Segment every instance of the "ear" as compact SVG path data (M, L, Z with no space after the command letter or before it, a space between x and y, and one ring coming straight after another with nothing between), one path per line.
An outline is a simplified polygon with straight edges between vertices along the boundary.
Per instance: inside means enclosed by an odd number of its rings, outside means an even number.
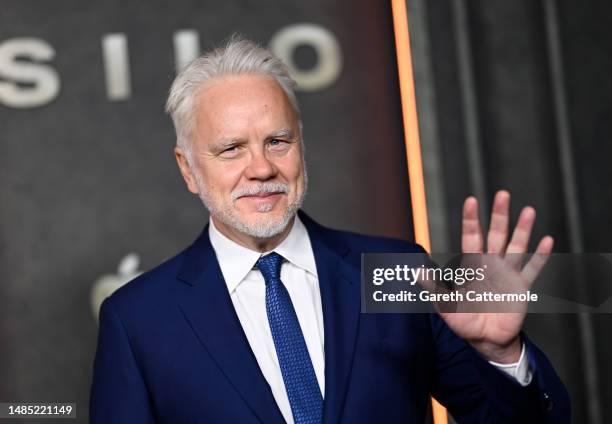
M188 162L186 154L179 146L174 148L175 157L182 176L186 184L189 191L194 194L198 194L199 192L195 177Z

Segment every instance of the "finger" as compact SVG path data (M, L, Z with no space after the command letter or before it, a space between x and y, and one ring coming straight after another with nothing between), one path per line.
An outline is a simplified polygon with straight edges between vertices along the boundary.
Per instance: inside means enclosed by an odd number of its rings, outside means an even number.
M501 190L496 193L494 200L491 214L491 218L487 240L487 253L497 253L495 254L503 253L507 243L508 235L509 212L510 196L509 191Z
M506 258L508 262L518 268L527 249L536 215L535 210L531 207L525 207L521 212L510 242L506 250Z
M536 215L535 209L530 206L523 208L520 214L510 242L507 249L507 253L524 253L527 251L528 245Z
M523 269L522 274L531 286L548 260L554 244L554 240L551 236L547 236L540 240L535 253L527 263Z
M478 202L475 197L471 196L465 200L463 208L462 227L462 253L483 253L483 235L480 223L479 217Z

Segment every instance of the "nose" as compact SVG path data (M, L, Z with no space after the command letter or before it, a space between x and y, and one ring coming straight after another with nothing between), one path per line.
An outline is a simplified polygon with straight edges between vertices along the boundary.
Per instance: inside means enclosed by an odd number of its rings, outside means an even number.
M264 181L272 178L277 175L278 170L272 161L266 156L266 152L262 149L251 153L250 161L246 168L244 173L246 178L260 180Z

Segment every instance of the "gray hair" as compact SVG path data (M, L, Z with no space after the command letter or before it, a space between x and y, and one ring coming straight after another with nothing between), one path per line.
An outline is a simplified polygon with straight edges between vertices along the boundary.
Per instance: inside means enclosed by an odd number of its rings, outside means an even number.
M194 100L202 87L215 78L227 75L254 74L261 74L273 77L284 91L299 120L300 114L298 103L294 91L296 83L290 76L285 64L269 50L252 41L234 34L224 46L205 53L188 64L177 76L172 84L166 104L166 112L170 114L174 124L177 138L177 146L183 149L190 161L191 151L190 147L193 135L194 115Z

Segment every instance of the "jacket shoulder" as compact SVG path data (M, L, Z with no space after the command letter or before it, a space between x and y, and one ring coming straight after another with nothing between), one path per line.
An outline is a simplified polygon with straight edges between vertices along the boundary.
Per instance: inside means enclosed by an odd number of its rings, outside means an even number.
M328 234L329 239L334 240L336 243L345 245L354 251L361 253L426 253L423 247L413 242L396 238L370 235L347 231L325 228L325 230Z
M347 239L355 246L359 246L364 249L370 249L369 252L374 253L424 253L425 251L421 245L410 241L394 238L368 235L348 232L346 235Z
M310 236L318 238L332 247L338 250L349 249L361 253L425 253L425 250L418 244L405 240L395 238L369 235L336 229L329 228L320 224L300 209L298 213L300 218L306 227Z
M173 287L177 284L177 276L187 249L186 249L151 269L141 274L114 291L105 301L113 305L113 309L123 312L121 315L132 315L143 308L147 308L163 302L171 292Z

